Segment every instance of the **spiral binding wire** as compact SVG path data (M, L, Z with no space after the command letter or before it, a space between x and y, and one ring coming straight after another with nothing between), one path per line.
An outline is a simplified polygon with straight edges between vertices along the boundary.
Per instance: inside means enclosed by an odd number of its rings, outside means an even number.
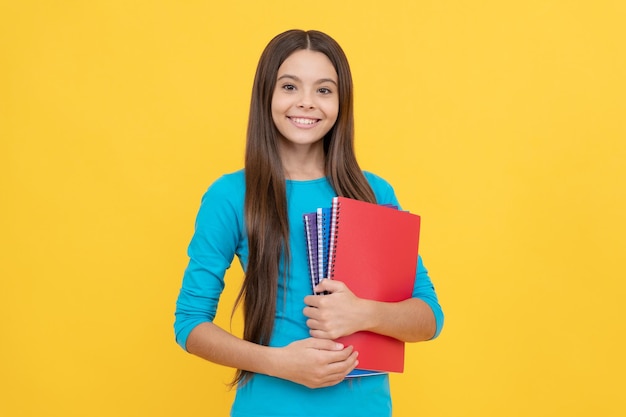
M305 225L305 234L307 249L307 253L308 263L311 279L311 283L312 289L317 285L316 280L315 269L314 271L315 266L313 263L313 258L311 253L312 241L310 231L310 220L306 215L303 217Z
M331 228L331 240L329 246L329 278L334 279L336 252L338 241L338 229L339 223L340 207L341 203L336 199L334 199L332 207Z

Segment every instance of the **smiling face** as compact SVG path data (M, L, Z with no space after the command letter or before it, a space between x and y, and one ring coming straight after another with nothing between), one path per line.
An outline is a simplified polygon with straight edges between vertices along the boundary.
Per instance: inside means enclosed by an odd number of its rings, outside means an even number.
M280 148L322 146L322 139L330 130L336 122L339 110L338 76L331 62L324 53L308 50L298 50L289 56L279 68L271 103L272 119L279 133Z

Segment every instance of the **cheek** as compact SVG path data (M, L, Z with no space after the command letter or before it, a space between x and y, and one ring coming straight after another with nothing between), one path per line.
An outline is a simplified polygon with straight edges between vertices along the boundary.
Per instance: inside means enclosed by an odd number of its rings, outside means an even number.
M334 105L329 108L327 114L329 118L333 119L333 124L335 123L338 117L339 110L339 106L338 103L334 103Z
M276 123L279 118L280 112L280 108L279 104L276 100L272 100L270 109L273 122Z
M288 106L286 102L285 104L285 100L281 100L281 99L275 96L272 98L271 105L271 113L273 117L277 117L281 114L285 113Z

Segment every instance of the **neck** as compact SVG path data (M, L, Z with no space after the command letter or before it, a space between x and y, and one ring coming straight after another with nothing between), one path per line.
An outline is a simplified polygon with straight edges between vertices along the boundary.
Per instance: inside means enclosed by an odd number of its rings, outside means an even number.
M286 178L293 180L308 180L317 179L325 176L325 160L322 146L310 146L305 149L281 149L281 159Z
M318 179L324 177L325 173L323 167L311 167L311 170L304 167L298 167L298 169L294 169L286 167L284 169L286 179L293 180L299 180L301 181Z

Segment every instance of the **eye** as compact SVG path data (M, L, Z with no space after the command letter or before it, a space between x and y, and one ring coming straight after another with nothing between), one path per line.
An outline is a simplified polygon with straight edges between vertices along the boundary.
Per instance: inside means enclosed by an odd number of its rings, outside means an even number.
M282 87L283 90L291 92L296 90L296 87L292 84L284 84Z
M327 94L331 94L332 92L329 88L325 87L322 87L318 89L318 92L325 95Z

